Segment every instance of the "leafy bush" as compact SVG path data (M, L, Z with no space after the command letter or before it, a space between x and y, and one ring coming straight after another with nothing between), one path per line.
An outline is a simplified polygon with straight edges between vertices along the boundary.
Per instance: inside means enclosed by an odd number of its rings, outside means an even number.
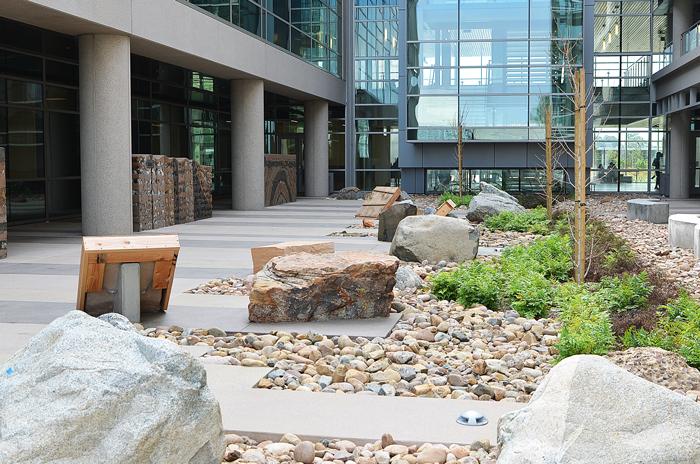
M487 264L480 262L475 262L466 269L465 277L458 291L457 301L466 307L472 306L476 304L482 304L490 308L498 308L500 305L502 281L497 267L491 264Z
M473 195L464 195L460 197L459 195L454 193L448 192L443 192L439 198L440 204L448 200L452 200L456 205L457 207L462 206L468 206L473 198Z
M572 294L570 298L562 308L561 318L563 323L557 348L559 350L558 361L570 356L581 354L588 354L605 355L613 346L615 342L609 314L595 304L587 297L586 292Z
M467 307L477 304L482 304L490 308L498 308L500 304L500 290L502 282L499 276L499 270L495 264L474 261L453 271L446 271L439 273L432 278L433 292L438 298L457 301Z
M638 274L625 274L621 277L604 277L599 283L594 286L595 294L596 299L600 302L600 306L605 309L612 312L619 312L642 308L646 306L649 296L653 289L649 282L647 274L643 272Z
M520 268L518 272L507 274L505 284L506 297L511 307L524 317L539 319L548 315L553 304L554 287L552 282L543 275L532 268Z
M631 327L626 331L623 337L623 343L626 347L639 346L653 346L676 352L685 358L689 365L700 368L700 304L691 298L686 292L682 292L679 297L664 306L660 307L659 318L656 328L652 330L638 329Z
M621 271L627 271L633 269L637 266L637 258L635 252L625 243L616 248L609 251L605 254L603 256L601 265L603 270L611 274L619 273Z
M553 235L536 240L528 245L520 245L508 248L504 251L502 259L505 273L512 273L522 268L534 268L546 277L562 282L569 280L573 265L572 260L572 247L567 237L558 235ZM509 267L518 267L513 271L509 271Z
M432 278L433 294L442 299L455 300L466 306L482 304L492 309L510 306L524 316L532 318L546 317L552 307L556 284L556 280L563 281L568 280L571 267L571 247L566 237L552 236L536 240L531 244L512 247L508 248L501 257L488 263L474 261L453 271L442 272Z
M546 209L542 207L539 207L519 213L506 211L500 213L486 218L484 222L485 226L492 230L527 232L535 234L545 235L550 232L550 222L548 218Z

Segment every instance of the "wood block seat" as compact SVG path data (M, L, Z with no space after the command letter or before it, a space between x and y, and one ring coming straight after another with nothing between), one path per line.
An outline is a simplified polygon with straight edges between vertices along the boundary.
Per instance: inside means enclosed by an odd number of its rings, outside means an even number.
M669 216L669 203L667 202L653 199L632 199L627 201L627 218L631 220L640 220L651 223L658 224L664 224L668 222Z
M334 253L335 249L334 243L330 241L290 241L264 246L251 248L251 254L253 262L253 273L257 273L274 257L287 255L304 252L313 254Z

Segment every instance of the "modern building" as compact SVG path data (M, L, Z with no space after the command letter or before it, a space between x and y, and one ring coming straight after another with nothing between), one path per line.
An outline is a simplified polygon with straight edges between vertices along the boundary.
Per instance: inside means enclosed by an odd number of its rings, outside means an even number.
M551 104L555 137L564 143L573 136L572 70L584 68L591 102L588 125L591 190L655 192L657 176L660 190L676 198L700 194L697 158L699 62L699 1L663 0L270 0L3 0L0 4L0 144L7 152L9 224L82 216L85 234L128 233L132 227L130 153L185 156L213 167L215 205L220 208L255 209L265 207L266 159L282 154L295 162L298 194L316 197L346 186L400 185L407 192L428 193L454 188L457 162L455 157L457 125L464 127L464 177L473 190L482 179L513 191L541 190L545 107ZM555 175L563 185L568 161L562 160ZM657 151L665 155L655 163Z

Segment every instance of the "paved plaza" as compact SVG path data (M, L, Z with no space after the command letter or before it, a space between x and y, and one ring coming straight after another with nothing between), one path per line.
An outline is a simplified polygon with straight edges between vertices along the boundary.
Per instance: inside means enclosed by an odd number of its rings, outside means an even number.
M388 252L389 243L378 242L376 237L328 237L359 222L353 217L362 202L319 199L301 199L297 202L254 212L215 211L212 218L146 233L176 233L181 244L170 307L166 314L148 315L142 319L145 326L219 327L230 332L309 331L330 335L363 336L369 338L387 336L400 315L368 320L323 321L304 323L252 324L247 321L248 296L191 294L186 291L208 280L233 276L244 277L252 272L251 247L295 240L333 240L337 250ZM290 430L309 439L331 437L370 442L387 431L401 442L470 443L475 440L488 439L495 443L497 418L503 413L522 406L516 403L324 394L258 389L253 387L270 369L205 364L209 383L221 406L225 430L259 438L274 438ZM4 361L47 324L75 307L81 240L80 223L54 222L41 225L21 226L10 229L8 258L0 263L0 331L0 362ZM457 415L469 409L477 409L493 419L484 428L466 428L456 423ZM207 347L185 347L198 357L205 353Z

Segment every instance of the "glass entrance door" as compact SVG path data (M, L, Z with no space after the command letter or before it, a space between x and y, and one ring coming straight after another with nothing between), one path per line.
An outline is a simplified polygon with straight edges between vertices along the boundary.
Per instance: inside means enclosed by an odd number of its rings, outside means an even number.
M690 196L696 197L700 196L700 133L696 132L692 135L692 139L694 146L692 147L693 151L693 157L691 161L692 165L691 167L692 171L691 183L691 187Z

